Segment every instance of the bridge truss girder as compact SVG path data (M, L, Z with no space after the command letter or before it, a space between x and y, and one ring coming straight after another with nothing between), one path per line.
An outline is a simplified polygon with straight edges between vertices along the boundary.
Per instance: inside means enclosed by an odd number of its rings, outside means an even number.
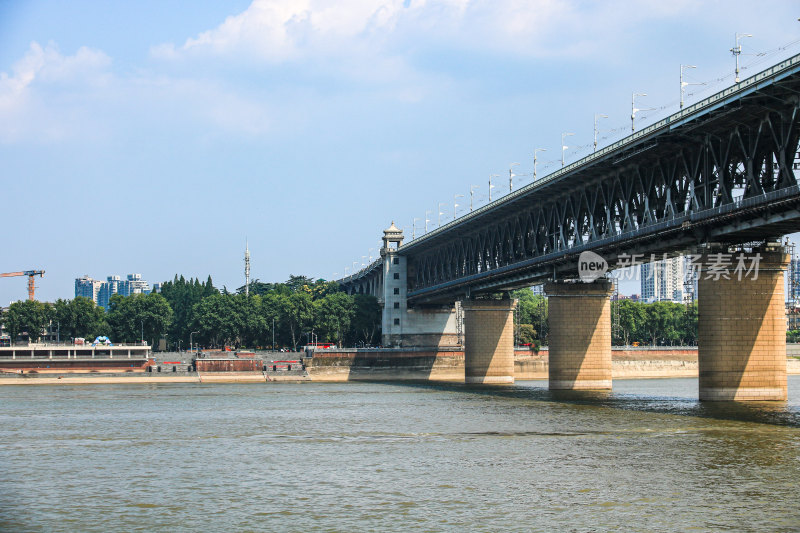
M504 208L471 220L409 252L409 298L420 302L451 299L465 293L508 289L558 277L577 277L577 257L584 249L603 254L613 269L618 253L675 253L706 242L742 243L772 238L800 230L800 195L795 171L800 167L800 106L798 102L800 82L771 85L769 93L756 92L720 109L650 138L551 183L547 183L508 203Z

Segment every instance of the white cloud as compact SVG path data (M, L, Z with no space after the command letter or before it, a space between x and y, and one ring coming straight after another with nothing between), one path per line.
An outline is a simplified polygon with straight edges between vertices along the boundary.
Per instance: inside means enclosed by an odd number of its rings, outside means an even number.
M100 51L81 46L74 55L63 55L53 42L43 46L36 42L32 42L26 54L12 66L11 73L0 71L0 140L8 142L27 136L44 141L64 138L71 128L70 124L76 120L72 110L60 108L45 98L36 98L33 94L36 89L44 93L55 86L62 91L73 85L79 93L87 86L104 85L108 80L107 68L111 62L110 58Z
M0 110L5 106L13 105L17 99L24 97L25 90L36 80L46 83L53 83L74 81L78 78L98 80L100 74L111 62L109 57L100 51L82 47L72 56L66 56L62 55L55 44L49 42L44 48L38 42L32 42L28 51L18 62L13 65L11 76L6 72L0 72Z
M172 58L185 54L199 53L217 55L253 56L265 60L278 62L297 57L312 50L322 54L327 50L334 53L343 44L361 35L390 33L398 16L404 9L402 0L343 0L333 3L317 0L254 0L247 10L237 15L230 16L219 26L188 39L177 50L171 43L153 47L153 54L160 57Z
M323 0L255 0L243 13L230 16L219 26L187 39L181 46L168 43L153 47L151 51L154 56L166 59L189 57L220 57L237 60L256 59L272 63L278 63L312 57L320 58L339 57L361 53L377 56L389 50L406 51L433 43L452 49L492 51L531 57L597 54L598 48L617 41L620 32L653 18L673 17L699 8L687 0L676 0L665 5L659 0L623 1L588 4L558 0L340 0L334 3Z

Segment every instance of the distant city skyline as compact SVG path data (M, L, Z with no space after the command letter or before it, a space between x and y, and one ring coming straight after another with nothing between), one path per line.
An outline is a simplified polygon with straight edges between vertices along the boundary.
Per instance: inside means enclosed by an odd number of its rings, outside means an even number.
M742 79L800 51L800 7L794 2L759 3L732 0L724 5L695 2L548 2L416 0L372 3L348 0L332 4L286 0L106 3L89 1L13 0L0 3L0 152L5 226L25 229L5 232L0 272L37 269L47 272L36 280L36 298L46 301L71 297L73 280L87 272L146 272L149 280L170 281L175 274L204 279L231 290L243 285L241 244L247 239L252 256L251 279L282 282L292 274L331 279L357 267L380 247L381 232L393 219L409 238L487 202L491 175L494 199L530 182L534 169L540 178L594 150L595 131L599 149L629 133L634 92L637 130L678 109L682 98L687 106L734 83L735 33L746 33L739 58ZM27 298L24 278L0 279L0 305ZM638 281L621 281L621 294L639 292Z
M87 298L92 300L99 306L107 310L111 297L115 295L128 296L135 294L147 294L160 291L161 283L154 283L152 287L138 272L134 274L128 274L124 280L118 275L107 276L106 281L98 280L86 275L75 279L74 290L74 296Z

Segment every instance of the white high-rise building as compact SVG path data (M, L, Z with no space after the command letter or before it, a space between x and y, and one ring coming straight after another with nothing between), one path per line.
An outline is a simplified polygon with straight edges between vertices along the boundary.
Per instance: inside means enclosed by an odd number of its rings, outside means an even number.
M82 297L90 299L97 303L99 295L103 285L102 281L93 279L87 275L75 279L75 297Z
M148 282L142 279L141 274L128 274L126 280L122 280L120 275L108 276L106 281L95 280L87 275L75 280L75 297L81 296L93 300L98 306L108 309L109 301L114 294L118 294L124 296L129 296L133 294L147 294L152 291Z
M682 255L677 257L641 264L641 297L645 302L664 301L671 301L683 304L684 294L684 259Z

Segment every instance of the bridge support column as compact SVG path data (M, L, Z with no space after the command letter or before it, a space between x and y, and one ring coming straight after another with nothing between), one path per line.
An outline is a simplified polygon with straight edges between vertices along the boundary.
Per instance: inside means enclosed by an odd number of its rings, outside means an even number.
M612 381L610 299L612 283L604 279L588 283L568 283L558 282L545 284L545 291L548 296L549 318L549 390L571 390L612 389Z
M466 300L462 302L464 313L465 359L465 383L514 383L513 311L515 300L505 299L503 300Z
M787 400L786 324L784 302L784 272L790 257L781 250L738 254L708 254L701 258L698 286L698 327L699 399L715 401L737 400ZM730 266L727 272L728 280L718 274L710 265L718 266L727 260ZM741 271L736 271L737 265L744 265Z

